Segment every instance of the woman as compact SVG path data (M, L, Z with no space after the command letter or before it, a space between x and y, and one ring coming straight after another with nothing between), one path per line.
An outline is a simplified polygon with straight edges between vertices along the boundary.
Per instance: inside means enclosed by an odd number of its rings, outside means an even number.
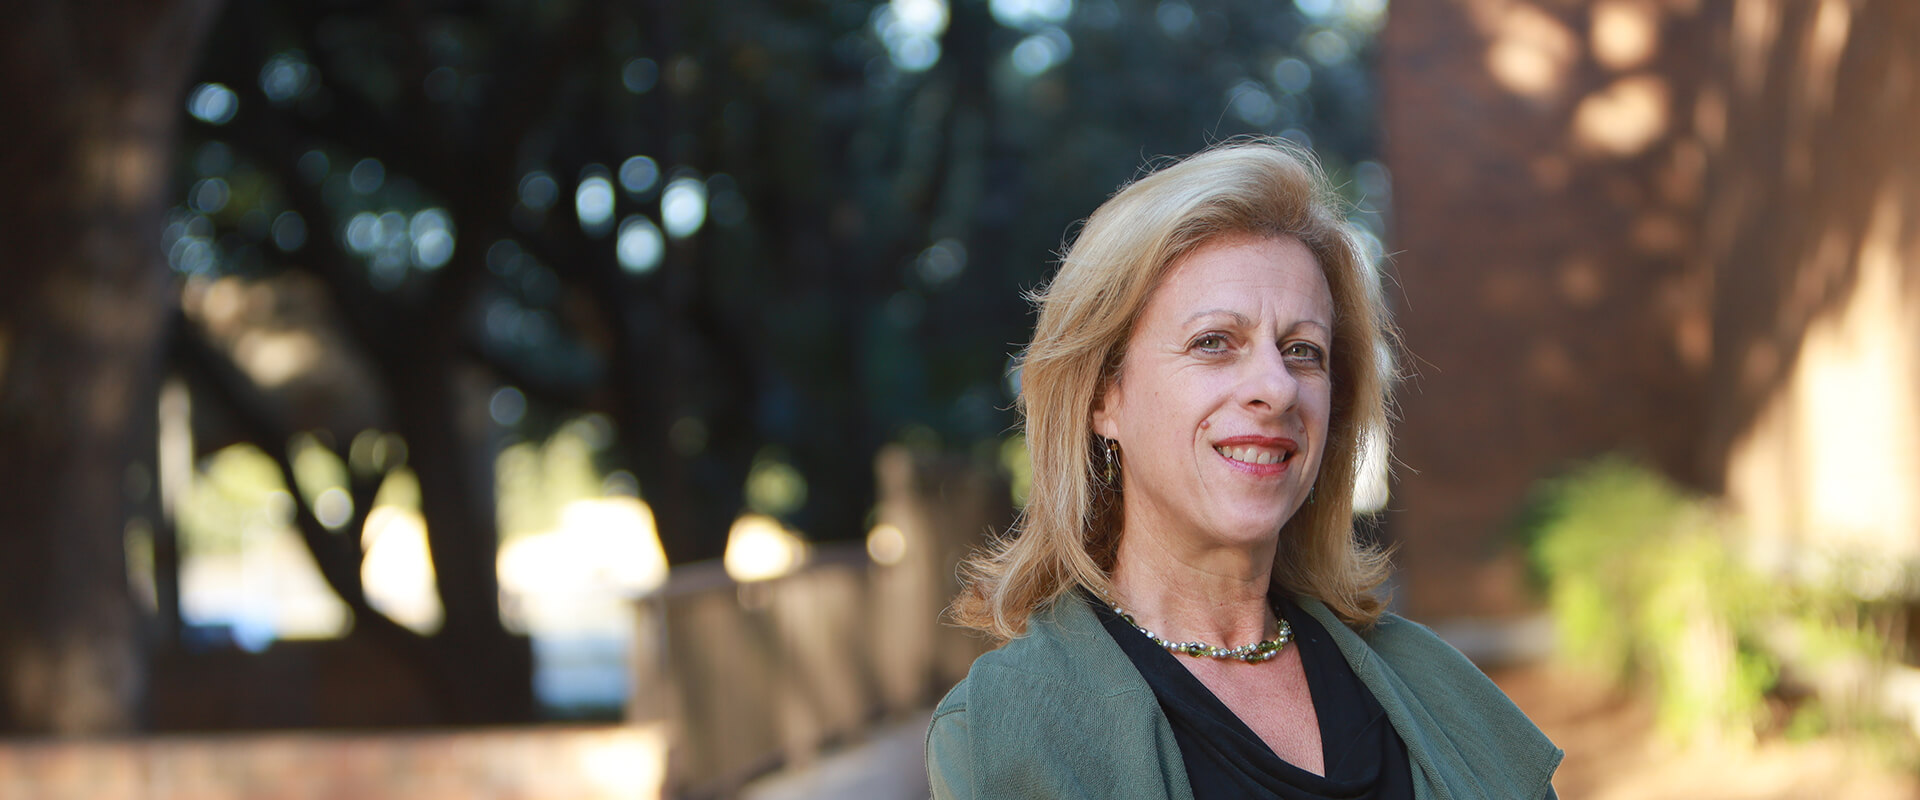
M1350 517L1363 439L1385 434L1390 331L1377 286L1323 176L1308 153L1280 141L1242 139L1165 167L1125 187L1091 215L1050 285L1036 294L1041 317L1022 362L1021 405L1033 469L1032 493L1017 533L968 563L954 618L1008 643L980 658L936 710L926 744L935 797L1537 798L1554 796L1549 780L1562 755L1477 669L1426 629L1387 613L1375 591L1386 575L1385 556L1355 540Z

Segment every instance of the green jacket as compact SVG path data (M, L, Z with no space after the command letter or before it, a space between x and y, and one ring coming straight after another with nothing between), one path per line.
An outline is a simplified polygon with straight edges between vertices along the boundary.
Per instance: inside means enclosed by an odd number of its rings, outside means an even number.
M1191 800L1191 789L1173 733L1151 689L1085 603L1070 595L1030 618L1029 634L977 659L966 678L936 707L925 745L934 798L1163 798ZM1366 633L1355 633L1318 602L1302 599L1299 604L1324 625L1359 678L1376 697L1406 745L1412 765L1416 799L1478 800L1554 798L1550 778L1564 754L1488 679L1462 655L1423 626L1389 614Z

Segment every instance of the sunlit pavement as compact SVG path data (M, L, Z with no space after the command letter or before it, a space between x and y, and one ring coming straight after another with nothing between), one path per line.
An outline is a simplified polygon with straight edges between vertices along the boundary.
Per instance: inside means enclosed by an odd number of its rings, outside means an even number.
M1806 742L1766 741L1752 746L1700 744L1679 748L1658 735L1647 702L1607 689L1592 681L1542 665L1497 670L1491 676L1568 754L1554 782L1561 797L1595 800L1802 800L1824 798L1869 800L1920 797L1920 778L1847 749L1840 741L1820 740ZM784 770L749 784L739 796L745 800L820 800L846 798L889 800L928 797L922 752L927 716L878 728L869 738L807 764Z
M1592 681L1545 666L1499 669L1492 676L1568 754L1555 782L1561 796L1608 800L1674 800L1715 797L1722 800L1907 799L1920 797L1920 775L1903 773L1895 766L1833 739L1796 742L1773 739L1750 745L1731 743L1676 746L1657 733L1649 705L1641 699L1609 690ZM824 800L828 798L918 799L928 797L922 750L928 716L916 715L913 719L877 728L869 737L805 765L794 766L752 782L738 795L746 800Z
M924 737L930 714L918 714L909 720L878 727L868 738L821 757L810 764L792 767L752 782L738 795L743 800L820 800L850 798L878 800L925 800L930 792L924 769L923 752Z
M521 800L644 800L661 797L666 771L667 735L660 725L564 725L505 728L363 732L337 731L293 731L157 735L144 737L0 740L0 798L7 800L212 800L218 798L331 798L433 800L512 797Z
M1708 742L1679 746L1655 730L1652 708L1645 699L1610 690L1598 682L1544 665L1495 670L1491 676L1567 754L1554 782L1560 797L1593 800L1816 800L1894 800L1920 797L1920 776L1904 773L1890 762L1835 738L1792 742L1775 737L1755 743Z

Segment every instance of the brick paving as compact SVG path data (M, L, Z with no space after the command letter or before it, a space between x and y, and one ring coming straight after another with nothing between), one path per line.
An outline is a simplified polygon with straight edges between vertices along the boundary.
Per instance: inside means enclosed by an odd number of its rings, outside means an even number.
M658 728L641 726L556 726L451 732L368 733L272 733L208 736L163 736L109 740L9 742L0 745L0 800L436 800L652 800L659 797L664 773L665 738Z

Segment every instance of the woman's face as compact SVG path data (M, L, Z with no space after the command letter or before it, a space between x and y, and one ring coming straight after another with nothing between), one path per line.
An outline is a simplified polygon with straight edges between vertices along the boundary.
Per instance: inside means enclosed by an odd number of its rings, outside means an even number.
M1333 308L1327 281L1311 253L1294 238L1243 235L1218 239L1183 257L1151 295L1132 333L1117 380L1108 388L1093 415L1095 433L1118 441L1122 449L1122 496L1126 535L1174 536L1196 547L1271 547L1281 526L1300 507L1315 479L1325 446L1330 405Z

